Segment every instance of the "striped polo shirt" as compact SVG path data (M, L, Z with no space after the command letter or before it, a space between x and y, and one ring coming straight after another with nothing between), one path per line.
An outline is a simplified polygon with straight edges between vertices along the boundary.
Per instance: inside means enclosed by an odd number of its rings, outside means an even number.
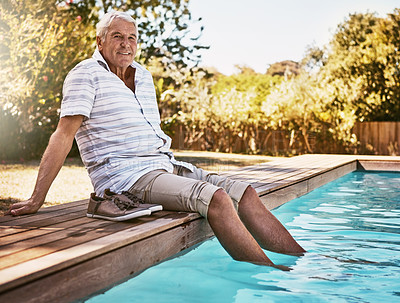
M169 172L173 172L173 164L179 164L191 169L191 164L176 161L170 151L171 139L160 129L160 119L153 80L151 74L137 62L133 62L131 66L136 69L135 78L135 93L125 85L121 79L110 70L106 62L97 49L92 58L83 61L70 71L65 80L63 88L63 98L61 106L61 116L83 115L85 117L75 136L82 160L88 172L97 195L102 196L105 188L109 188L115 192L127 190L145 173L158 169L163 169Z

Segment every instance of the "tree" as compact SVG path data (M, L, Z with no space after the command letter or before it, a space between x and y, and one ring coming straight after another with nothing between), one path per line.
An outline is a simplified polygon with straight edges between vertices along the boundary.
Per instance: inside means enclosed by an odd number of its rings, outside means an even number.
M172 73L178 85L169 86L169 89L160 94L160 100L163 124L163 128L169 130L179 129L185 132L185 143L189 145L194 143L199 144L206 150L230 152L237 151L252 153L259 153L265 137L265 116L261 110L261 103L275 85L281 81L281 77L256 73L248 67L240 67L240 73L229 76L221 75L212 75L201 69L193 73L187 70L186 74ZM173 109L169 115L166 111ZM158 81L162 82L163 78Z
M281 82L283 78L279 76L274 76L263 74L256 73L255 71L247 67L241 67L237 66L241 73L234 74L229 76L221 75L217 75L215 84L211 87L211 94L216 95L227 92L233 90L244 93L250 91L254 91L255 93L254 97L251 102L255 108L254 107L254 112L260 112L260 106L267 96L275 86Z
M290 60L284 60L286 61L277 62L273 64L271 64L267 70L266 74L272 76L290 76L294 75L295 76L300 74L301 68L300 64L297 62Z
M329 152L341 150L348 152L357 141L351 131L354 125L356 119L354 106L348 106L344 107L338 106L338 100L348 99L350 104L354 97L352 93L358 89L350 87L340 79L336 79L335 83L327 81L319 74L309 74L303 71L299 76L284 81L269 94L263 104L262 109L267 117L271 128L285 130L290 136L288 145L289 151L297 143L298 152ZM310 136L315 137L320 144L317 146L312 145L310 141Z
M171 95L179 105L180 110L173 116L178 125L182 126L185 131L185 143L190 144L200 141L204 148L202 149L226 152L232 152L239 139L243 138L247 142L254 140L255 134L250 126L257 123L255 117L260 113L259 109L255 109L253 103L256 93L253 88L245 91L240 91L234 87L215 94L211 93L212 85L216 82L205 80L205 73L201 71L191 76L188 74L183 86L178 90L171 92ZM255 152L258 150L254 142L247 145L247 152Z
M319 72L322 67L326 64L326 49L320 48L316 46L309 46L306 50L306 51L305 55L301 61L300 65L303 69L309 73L315 73Z
M324 75L332 81L338 78L350 84L357 82L361 84L352 87L359 87L358 98L354 99L353 105L357 107L356 114L360 121L400 121L400 88L398 84L400 80L399 66L400 62L399 41L400 19L400 10L396 9L388 18L379 18L372 14L356 14L350 15L348 20L338 26L337 32L330 44L330 49L323 70ZM346 100L343 100L343 106L346 106Z
M292 135L288 146L290 150L294 144L296 132L300 131L307 152L313 152L308 137L310 132L315 130L319 126L316 126L316 114L323 108L322 99L319 95L320 90L317 89L316 82L304 72L300 77L291 78L285 81L269 94L262 106L262 109L268 118L269 124L273 129L285 129Z
M0 90L0 109L2 118L10 123L3 125L0 137L4 149L0 154L1 158L20 156L29 157L41 154L50 134L54 129L57 122L63 81L67 73L76 63L89 56L94 46L94 29L91 25L96 13L82 14L87 12L78 5L70 4L59 4L51 0L34 0L22 1L8 0L2 2L0 8L1 19L0 26L1 48L0 63L1 67ZM10 150L7 146L13 146L15 150ZM9 129L10 124L15 126Z

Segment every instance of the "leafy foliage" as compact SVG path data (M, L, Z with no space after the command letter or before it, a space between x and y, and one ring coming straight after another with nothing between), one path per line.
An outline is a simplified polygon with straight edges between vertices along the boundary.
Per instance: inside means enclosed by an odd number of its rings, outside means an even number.
M95 26L101 14L111 9L123 9L131 13L138 19L141 42L141 51L137 59L148 65L153 61L159 62L163 70L177 68L186 64L195 64L199 59L197 50L204 48L196 43L198 36L190 36L189 29L193 24L190 13L187 7L188 1L183 0L165 1L121 1L69 0L65 1L55 0L3 0L0 5L0 113L1 119L0 140L1 144L0 159L26 157L37 157L41 155L51 134L54 130L58 121L60 102L62 98L62 87L65 76L78 62L91 56L95 47ZM203 28L198 28L199 36Z
M372 14L353 14L339 26L333 38L328 47L324 49L310 48L302 62L304 70L298 77L287 79L268 96L263 104L263 109L270 121L270 127L285 129L290 135L289 148L299 138L303 143L302 151L311 152L356 152L358 145L357 139L352 131L356 121L400 121L399 67L400 61L399 42L400 10L397 10L386 18L379 18ZM310 134L317 139L317 146L311 146L309 138Z
M356 139L351 132L355 122L355 107L350 105L345 107L337 106L337 99L347 98L347 100L351 100L351 94L354 90L343 82L340 78L333 83L329 83L318 74L308 74L304 72L298 76L283 82L268 96L262 106L262 109L269 118L269 125L274 129L285 129L290 136L288 147L290 150L297 142L297 149L301 152L345 152L347 147L356 143Z
M199 51L208 48L197 43L203 28L198 20L193 20L188 9L188 0L101 0L70 0L66 2L58 0L3 0L0 5L0 158L36 157L41 154L57 122L63 80L70 69L78 62L90 56L95 46L95 25L102 14L113 9L128 11L139 21L140 47L137 59L153 73L164 131L172 136L182 134L186 145L206 150L231 152L270 153L268 142L279 141L288 154L311 152L357 152L358 142L352 131L355 121L400 121L400 9L396 10L385 18L379 18L374 14L352 14L339 25L331 42L323 48L310 47L301 63L285 61L272 64L266 74L259 74L247 66L237 66L238 72L230 77L195 67L200 59Z
M286 61L277 62L273 64L271 64L267 70L266 74L269 75L274 76L278 75L279 76L285 76L298 75L301 71L301 67L299 63L291 60L284 60Z
M184 145L197 145L201 149L226 152L239 151L244 151L248 153L260 153L262 140L259 140L263 134L265 116L261 109L261 103L275 84L279 82L282 78L259 74L246 68L241 68L242 72L231 76L217 75L210 79L210 75L206 71L200 70L193 72L193 70L181 75L177 83L180 83L178 88L172 87L161 95L160 106L162 113L167 105L176 109L175 114L163 116L164 129L170 130L170 135L179 128L179 132L184 132Z
M94 33L91 24L94 14L83 15L79 5L61 5L49 0L33 1L3 1L0 8L1 20L0 26L1 32L1 48L0 63L1 67L0 88L0 107L3 116L19 127L9 128L5 125L1 132L1 141L7 143L17 142L18 154L30 157L42 152L45 145L58 120L58 111L61 99L62 83L68 71L77 63L88 56L93 49ZM1 157L15 157L15 154L2 152Z
M331 49L323 69L326 78L333 82L337 79L341 79L351 85L357 83L361 85L356 85L358 97L354 99L352 105L356 107L356 115L359 121L400 121L400 68L400 42L399 38L400 22L400 10L396 9L393 14L389 14L388 18L379 18L372 14L358 14L350 15L349 19L339 26L336 34L331 42ZM343 99L343 107L347 102Z

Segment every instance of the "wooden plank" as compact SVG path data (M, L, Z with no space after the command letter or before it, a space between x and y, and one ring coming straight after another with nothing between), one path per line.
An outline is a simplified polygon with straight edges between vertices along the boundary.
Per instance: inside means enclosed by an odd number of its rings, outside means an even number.
M325 165L325 163L331 163L333 159L329 158L325 158L317 164L316 161L308 157L301 157L303 158L296 161L286 161L286 163L269 165L267 162L264 166L259 166L256 171L252 171L252 175L255 178L248 178L245 174L235 177L230 177L231 179L243 181L250 183L257 187L259 183L266 183L277 182L281 180L285 179L289 176L294 176L296 175L312 169L318 169L317 165Z
M273 173L267 172L259 172L258 178L249 179L247 178L236 178L236 181L237 180L250 183L253 187L257 189L257 188L266 184L277 184L281 183L281 181L293 176L295 176L305 172L305 171L309 171L312 169L302 168L286 168L283 167L275 169Z
M379 123L377 122L370 122L371 131L371 135L370 140L371 138L371 144L373 147L374 154L380 154L380 138Z
M247 173L248 172L254 171L271 170L284 168L284 167L293 169L293 163L300 163L301 161L294 161L294 158L283 158L285 159L280 159L275 161L262 163L248 167L244 167L236 169L231 171L221 172L220 175L227 176L231 177L232 178L237 175L242 175ZM310 159L306 157L302 156L298 156L298 157L302 157L302 161L307 164Z
M17 234L11 234L0 238L0 249L1 246L32 238L52 233L56 231L75 226L86 223L88 218L79 216L78 218L68 221L63 222L45 227L30 229L24 232L20 232Z
M87 205L88 201L88 199L84 199L86 200L82 200L66 203L61 204L48 207L42 208L35 214L20 216L14 217L9 215L7 216L0 217L0 223L2 223L12 221L17 221L22 218L35 218L42 215L50 213L60 211L58 210L73 208L79 205Z
M32 228L25 227L25 228L18 226L0 226L0 244L1 242L1 237L4 236L11 234L13 234L29 230Z
M0 281L0 292L11 288L34 280L56 271L62 270L79 263L116 249L164 231L189 222L200 217L197 213L169 212L166 215L156 220L149 221L144 224L138 224L118 232L58 251L20 264L1 270Z
M359 124L360 126L360 138L361 144L363 148L362 150L366 150L368 146L369 144L370 146L369 138L368 134L370 134L369 127L370 129L370 125L368 123L364 122L363 122Z
M385 130L383 131L387 132L387 140L388 141L384 142L386 151L385 155L395 155L396 153L396 141L397 143L397 150L398 148L398 143L396 140L396 122L384 122L384 125L383 123Z
M77 245L102 237L104 234L111 234L129 227L131 225L120 223L113 224L109 221L95 220L98 222L91 222L83 225L75 230L66 229L37 239L38 245L35 245L35 241L26 241L18 242L13 245L8 245L1 249L0 250L0 270L31 260Z
M312 168L308 170L301 170L292 173L286 174L284 179L277 180L272 182L266 182L263 179L261 183L252 184L260 196L274 190L284 187L295 182L299 182L307 178L312 175L316 174L320 174L331 170L350 162L354 162L353 158L347 157L338 157L330 158L325 157L324 161L319 162ZM332 161L334 158L335 162Z
M106 236L131 227L158 219L162 217L174 217L175 213L167 212L158 212L156 216L154 215L143 220L144 218L135 219L117 223L105 220L95 220L87 218L84 224L77 227L73 226L44 236L40 236L33 239L18 242L5 246L0 246L0 269L2 269L61 250L102 237Z
M389 134L390 125L387 123L389 122L382 122L378 124L379 140L378 150L378 154L383 155L388 155L388 148L390 140L390 132Z
M71 212L58 215L57 216L55 212L51 217L40 220L32 220L32 218L28 218L25 222L22 217L19 222L22 222L22 224L12 224L16 221L10 222L6 222L0 225L0 246L2 242L2 237L27 231L46 227L63 222L83 217L86 215L86 211L80 210L77 206L77 211L73 212L73 208L70 209Z
M12 289L8 292L0 294L0 301L10 303L24 302L25 303L55 302L59 303L68 302L82 298L116 283L130 275L136 274L148 267L165 259L212 236L212 232L206 220L198 218L184 224L157 234L152 237L146 238L122 247L107 254L102 254L73 266L68 267L62 271L57 271L16 288ZM51 284L51 290L48 289Z
M242 169L244 168L237 169L230 171L222 172L218 175L230 177L228 178L232 179L241 178L246 175L253 176L257 174L261 171L267 171L269 172L280 171L285 168L280 166L283 164L280 165L274 162L272 163L267 162L269 163L265 163L259 164L255 166L250 167L246 170ZM288 170L294 168L287 168Z
M30 217L26 217L20 216L17 220L0 223L0 227L6 228L9 227L37 228L48 226L52 224L57 223L63 220L68 220L77 215L81 216L86 214L85 209L87 208L78 206L74 208L69 208L67 212L62 210L55 212L48 216L44 217L38 215L38 218Z
M87 205L78 205L78 206L61 209L57 211L46 211L46 209L40 209L36 214L24 216L20 216L16 217L12 220L1 222L1 226L11 226L40 227L50 225L46 222L52 222L62 220L62 217L70 215L71 213L75 213L79 212L85 214L87 209Z
M260 198L264 205L270 210L271 210L285 203L303 195L307 193L306 188L308 188L301 183L297 183L290 186L281 188L281 189L274 191L268 193L260 196Z
M357 161L382 161L382 163L385 162L396 162L400 161L400 156L392 156L374 155L356 155L358 156L354 156Z
M383 155L400 155L400 122L358 122L354 129L361 146L361 150L367 150L373 153ZM390 150L389 152L388 148L391 144Z
M68 225L62 229L37 236L31 235L34 231L25 233L30 237L23 240L13 242L8 245L4 245L0 246L0 269L7 266L7 262L11 259L16 259L16 263L18 263L41 256L43 254L35 254L36 251L42 251L44 246L46 253L51 253L51 247L55 250L59 250L65 247L65 242L70 242L71 237L74 237L73 241L78 244L81 241L86 241L86 239L79 239L84 235L85 237L94 232L102 231L102 233L108 232L112 232L107 229L107 226L113 223L109 221L99 220L92 220L88 218L80 218L80 219L68 222ZM5 258L9 254L13 254L12 258ZM23 258L19 259L19 255L23 255Z
M332 169L327 170L319 173L315 175L310 178L307 178L307 191L310 192L319 187L339 178L347 174L356 170L357 168L357 163L356 161L352 161L345 164L338 166L336 166Z
M297 182L294 182L284 187L279 188L260 196L261 200L268 209L273 209L283 204L308 193L317 188L349 173L357 169L357 164L355 160L351 162L331 170L327 171L323 173L314 175L304 179Z
M306 179L311 176L321 172L321 170L319 170L315 169L315 170L306 171L301 173L293 176L288 176L288 178L273 182L268 184L260 182L261 183L254 184L254 186L259 195L263 195L281 188L288 186Z
M361 170L365 170L378 171L376 170L383 171L400 171L400 161L389 161L369 160L359 160L358 163L358 169Z

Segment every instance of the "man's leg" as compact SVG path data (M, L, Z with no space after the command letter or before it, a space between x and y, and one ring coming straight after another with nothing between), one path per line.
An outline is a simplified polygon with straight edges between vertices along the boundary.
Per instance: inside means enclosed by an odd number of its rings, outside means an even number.
M240 219L251 234L257 241L262 248L276 252L297 255L302 255L305 251L293 238L286 229L277 219L272 213L268 211L259 198L257 193L252 187L245 183L234 181L216 174L213 174L198 168L193 173L185 169L181 168L176 171L186 177L206 181L220 187L224 188L231 198L233 203L238 210ZM218 222L223 224L226 217L221 215ZM211 202L209 208L218 206Z
M272 261L267 257L257 242L243 224L238 215L228 194L224 190L220 189L214 193L213 197L209 205L207 218L210 225L219 241L226 251L230 254L232 258L236 260L268 265L273 265Z
M287 254L300 255L304 253L305 251L293 238L283 225L279 221L263 204L259 198L257 192L250 186L249 186L240 200L238 209L239 215L245 226L263 248L275 252Z
M133 185L129 191L134 194L143 199L148 203L153 203L162 204L165 210L190 211L197 211L208 219L210 225L221 244L234 259L238 260L267 265L274 266L270 259L266 256L262 249L243 224L238 215L233 202L228 194L221 188L203 181L167 173L164 171L155 171L147 174L140 179Z

